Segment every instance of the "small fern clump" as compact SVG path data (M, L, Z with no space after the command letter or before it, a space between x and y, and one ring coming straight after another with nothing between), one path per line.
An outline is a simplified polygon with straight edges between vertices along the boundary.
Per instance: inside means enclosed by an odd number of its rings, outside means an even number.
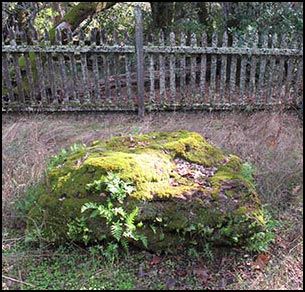
M128 248L128 240L131 239L136 241L140 240L145 247L147 247L147 239L144 235L137 233L137 228L139 228L143 225L142 222L135 224L135 220L139 211L137 207L130 213L126 212L123 207L123 202L127 195L129 195L134 189L130 182L126 182L122 180L116 174L110 173L108 175L87 185L87 190L98 191L104 189L110 194L105 205L91 202L86 203L82 206L81 211L83 213L88 210L92 210L90 218L100 217L106 219L107 226L109 226L111 234L115 241L121 244L126 251Z
M49 162L48 163L48 170L50 171L60 165L64 163L69 154L75 153L82 149L85 149L87 145L79 143L74 143L73 145L68 148L70 149L61 149L61 152L57 155L55 155L51 157Z

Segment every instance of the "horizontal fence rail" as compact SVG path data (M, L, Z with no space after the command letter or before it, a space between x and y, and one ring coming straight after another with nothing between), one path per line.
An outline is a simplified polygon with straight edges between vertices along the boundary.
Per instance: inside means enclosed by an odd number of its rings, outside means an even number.
M43 111L108 110L125 110L196 109L262 108L277 105L294 105L301 101L303 92L303 45L301 40L292 40L283 35L260 35L256 33L242 36L222 34L215 32L211 35L201 34L171 33L166 36L162 31L157 35L143 35L141 24L141 16L137 18L136 36L125 35L119 39L117 31L112 35L106 35L101 29L92 29L87 36L82 30L73 33L70 29L56 30L53 39L47 31L40 37L36 31L24 32L16 32L12 30L2 40L2 111L26 111L39 110Z

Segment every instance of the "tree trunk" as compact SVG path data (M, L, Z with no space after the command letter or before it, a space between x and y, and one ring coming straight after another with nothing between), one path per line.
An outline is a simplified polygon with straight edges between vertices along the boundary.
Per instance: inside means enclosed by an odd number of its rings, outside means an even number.
M199 22L202 24L206 25L207 26L209 25L209 21L208 17L207 2L197 2L197 7L199 8L198 13Z
M173 21L174 13L174 2L150 2L151 6L152 14L153 26L157 29L161 29L164 31L168 31Z

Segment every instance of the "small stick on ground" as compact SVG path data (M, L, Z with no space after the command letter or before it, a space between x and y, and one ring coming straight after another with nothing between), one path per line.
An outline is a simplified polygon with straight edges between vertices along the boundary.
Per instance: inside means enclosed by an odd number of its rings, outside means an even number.
M34 287L36 287L35 285L21 281L7 276L2 275L2 278L15 282L26 285Z

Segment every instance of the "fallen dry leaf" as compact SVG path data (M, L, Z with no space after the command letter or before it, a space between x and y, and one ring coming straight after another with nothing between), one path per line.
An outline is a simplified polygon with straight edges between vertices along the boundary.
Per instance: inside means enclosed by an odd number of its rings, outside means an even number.
M152 259L150 264L153 265L160 263L161 259L161 258L155 255L154 255Z
M259 254L255 261L253 263L252 267L255 271L256 270L258 269L262 271L266 266L269 261L271 256L268 254Z

